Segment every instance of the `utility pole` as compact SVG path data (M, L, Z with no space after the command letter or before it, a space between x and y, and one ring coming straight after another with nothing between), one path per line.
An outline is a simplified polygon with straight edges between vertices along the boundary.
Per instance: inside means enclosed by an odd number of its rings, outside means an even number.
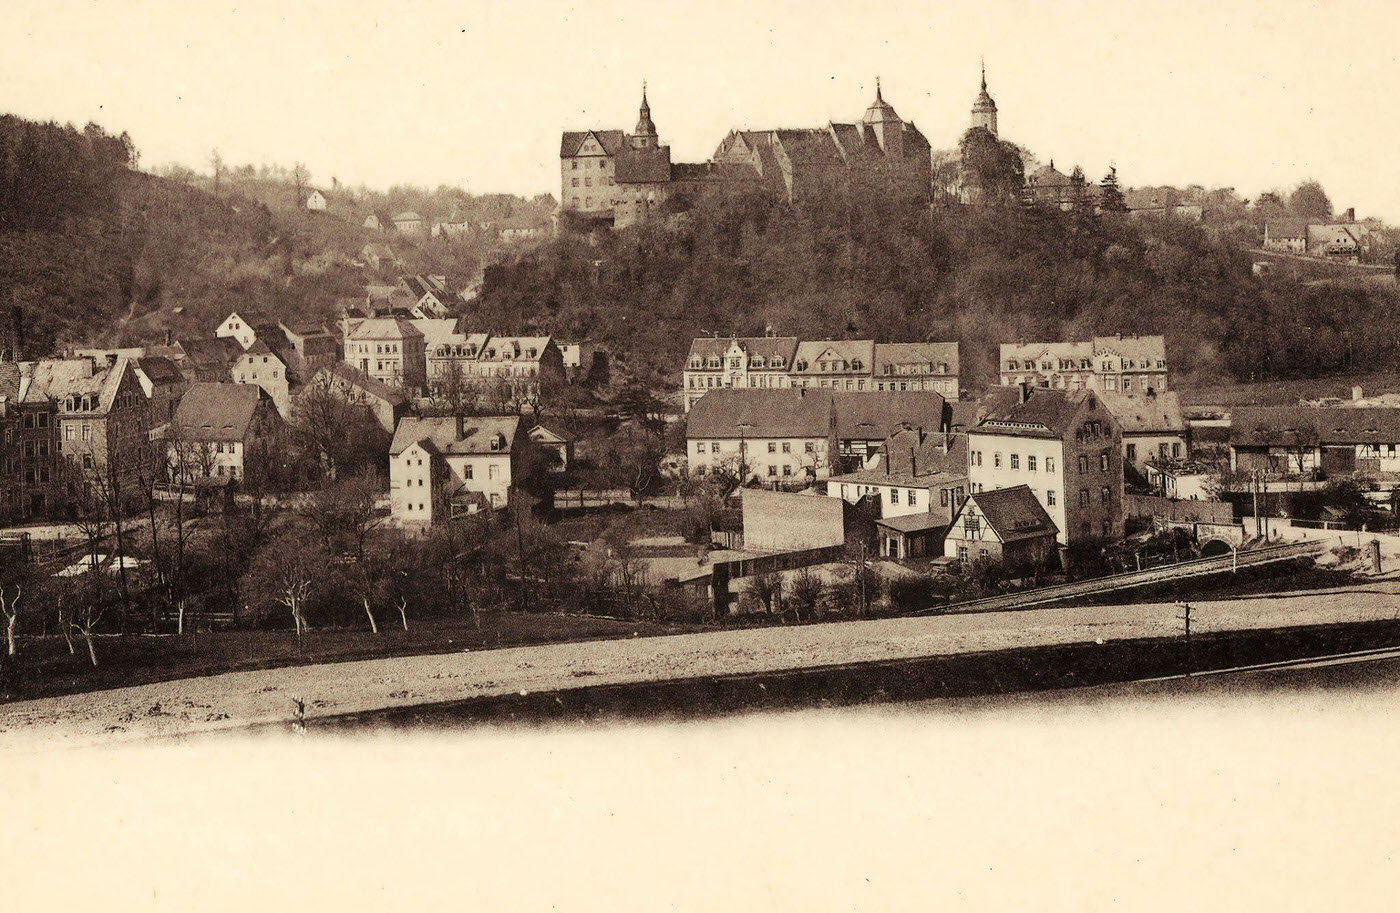
M1192 608L1189 603L1181 602L1177 604L1184 612L1176 618L1183 622L1186 647L1186 676L1191 678L1193 670L1191 630L1191 616Z

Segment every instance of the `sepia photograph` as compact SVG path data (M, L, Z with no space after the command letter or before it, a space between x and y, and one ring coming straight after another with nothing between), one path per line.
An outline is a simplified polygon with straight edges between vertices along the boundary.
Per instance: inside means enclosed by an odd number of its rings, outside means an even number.
M1400 5L1380 0L1066 0L711 0L306 0L4 0L0 93L0 891L15 910L266 911L1387 910L1400 894L1400 238Z

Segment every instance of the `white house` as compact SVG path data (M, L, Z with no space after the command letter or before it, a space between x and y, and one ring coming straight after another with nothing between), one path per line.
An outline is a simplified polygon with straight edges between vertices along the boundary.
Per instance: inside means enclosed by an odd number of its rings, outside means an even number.
M518 435L519 416L459 417L405 418L398 424L390 449L390 488L391 516L396 524L407 526L426 526L459 516L507 506L527 437Z
M967 564L985 558L1016 569L1029 569L1046 562L1056 551L1057 526L1034 493L1025 485L972 494L955 516L944 537L944 555Z
M1121 429L1124 460L1141 471L1151 461L1180 461L1190 457L1187 436L1187 425L1181 409L1177 392L1153 392L1128 394L1099 391L1099 397L1118 422Z
M327 200L320 190L313 190L308 196L305 202L305 206L308 210L315 211L325 211L327 207Z
M249 447L269 436L276 420L268 401L257 387L228 383L199 383L193 385L183 396L165 436L167 475L173 481L190 484L201 478L231 478L237 480L245 477Z
M255 385L267 393L281 417L289 418L291 405L290 386L286 363L261 340L255 340L231 367L231 374L235 383Z
M721 471L733 474L745 481L755 478L762 483L793 485L829 476L835 436L835 414L829 393L801 390L714 389L699 399L692 407L687 424L688 464L692 475L702 477Z
M246 351L258 337L251 322L235 311L230 313L215 331L215 337L220 338L231 338L237 341Z

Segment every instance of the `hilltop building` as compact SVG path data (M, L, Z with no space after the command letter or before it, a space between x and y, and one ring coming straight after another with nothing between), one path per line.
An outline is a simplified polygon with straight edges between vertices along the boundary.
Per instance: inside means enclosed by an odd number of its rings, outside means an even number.
M1120 335L1096 337L1087 342L1058 342L1007 343L1000 346L1000 373L1002 386L1013 386L1022 384L1068 390L1094 389L1109 392L1141 393L1166 391L1168 370L1164 336L1126 336Z

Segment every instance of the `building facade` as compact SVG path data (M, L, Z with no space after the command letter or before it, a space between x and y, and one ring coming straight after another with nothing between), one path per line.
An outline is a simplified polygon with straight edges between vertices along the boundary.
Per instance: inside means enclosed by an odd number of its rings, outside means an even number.
M1123 527L1123 459L1121 431L1113 415L1094 391L1065 392L1021 386L998 398L968 435L968 479L973 494L1026 485L1055 523L1059 544L1067 545L1121 538Z
M346 335L345 350L345 361L371 377L394 388L415 391L425 387L427 379L427 363L423 333L408 319L396 317L392 318L369 318L361 321Z
M1000 345L1000 375L1002 386L1013 386L1023 384L1065 390L1095 389L1110 392L1136 393L1163 392L1168 389L1168 368L1164 336L1126 336L1120 335L1097 337L1088 342L1037 343L1009 343Z
M400 526L421 527L485 510L507 507L529 439L519 432L520 420L517 416L464 417L437 418L406 418L398 424L390 450L390 499L392 520Z

